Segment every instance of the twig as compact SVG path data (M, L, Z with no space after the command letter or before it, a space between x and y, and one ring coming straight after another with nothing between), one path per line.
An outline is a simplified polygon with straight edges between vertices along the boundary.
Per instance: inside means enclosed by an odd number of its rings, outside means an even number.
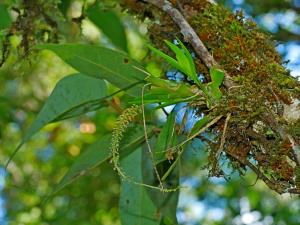
M237 160L242 164L249 167L258 177L259 179L263 180L266 185L271 189L274 190L280 194L287 192L279 185L272 181L266 176L255 166L250 162L247 160L243 160L241 159L237 156L229 152L226 153L228 154Z
M292 153L295 159L295 161L298 167L299 165L300 167L300 148L299 146L291 135L287 134L287 136L292 145Z
M144 95L145 87L152 84L147 84L143 86L142 91L142 112L143 120L144 134L146 143L151 160L153 167L154 171L159 182L161 192L162 191L164 191L164 187L163 186L162 181L159 174L154 161L154 158L149 141L147 133L146 123L145 116L144 99Z
M219 121L223 116L224 115L220 115L215 118L204 127L194 134L187 139L183 141L178 145L172 148L177 148L182 146L199 135L199 134L203 133L206 129L210 127Z
M216 158L218 159L224 147L226 135L226 131L227 129L228 123L231 117L231 113L228 113L225 121L223 132L221 139L221 143L219 148L216 154Z
M165 115L166 116L170 115L169 114L163 106L161 109ZM161 105L161 103L158 104Z
M182 6L179 0L176 0L176 2L177 6L180 11L184 16L185 18L186 16L186 15Z

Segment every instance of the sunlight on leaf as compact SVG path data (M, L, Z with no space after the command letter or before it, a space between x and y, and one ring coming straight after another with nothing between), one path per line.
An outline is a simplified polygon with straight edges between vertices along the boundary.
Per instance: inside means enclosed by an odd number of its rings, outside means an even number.
M137 85L126 91L127 93L133 96L141 96L142 85L138 83L142 83L147 75L144 73L140 64L133 60L126 54L122 52L102 47L85 44L46 44L42 45L37 45L36 48L39 49L46 49L50 50L54 52L67 63L83 74L97 78L104 79L108 81L117 87L123 89L131 85Z

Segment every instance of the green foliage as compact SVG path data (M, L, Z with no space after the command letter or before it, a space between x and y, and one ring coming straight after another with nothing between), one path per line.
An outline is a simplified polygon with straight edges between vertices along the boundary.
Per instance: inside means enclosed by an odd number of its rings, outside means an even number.
M88 173L92 169L106 161L111 158L112 154L111 150L112 134L107 134L99 139L89 146L86 149L75 161L72 165L68 171L53 190L52 194L54 194L62 189L69 184L73 182L78 178ZM126 140L122 142L122 144L120 147L120 154L124 157L131 153L133 149L135 149L141 145L144 141L144 132L142 128L134 128L134 132L133 135L126 135L125 133ZM150 126L147 131L149 137L153 136L153 131Z
M130 58L127 54L117 51L112 50L107 48L89 45L79 44L49 44L47 45L40 45L36 46L36 49L48 49L54 52L67 63L80 72L87 75L101 79L105 79L117 87L121 89L128 89L127 93L136 96L141 94L141 85L137 85L145 80L145 74L137 68L141 66Z
M0 23L0 31L9 27L11 23L11 18L9 14L6 6L0 3L0 16L1 14Z
M149 75L146 79L146 81L152 85L151 89L146 91L142 96L138 97L131 101L131 103L143 104L160 103L164 103L158 107L162 107L173 104L186 101L192 101L196 97L192 91L190 86L184 83L178 84L175 82L163 79L161 79L151 75Z
M154 204L147 193L147 190L143 186L137 185L127 180L122 179L121 183L120 206L120 216L122 225L138 225L142 224L149 225L160 225L160 217ZM143 183L142 168L142 154L141 147L127 157L121 160L121 166L126 174L139 183Z
M53 122L58 121L64 118L68 118L72 116L77 116L84 113L88 112L86 105L92 102L98 101L99 106L98 104L97 108L101 107L100 102L107 96L106 84L101 80L89 77L82 74L74 74L66 77L59 81L51 94L40 111L35 120L26 133L23 139L23 143L27 141L39 130L46 125ZM77 114L73 114L76 109Z
M176 130L176 113L172 112L168 117L168 118L157 139L155 147L155 160L157 164L167 159L171 160L173 158L173 154L175 154L175 150L171 148L173 147L177 144L178 140L177 134L175 128Z
M160 225L177 225L178 223L176 213L178 203L179 195L178 186L179 188L180 170L180 166L178 165L171 171L170 175L163 183L164 188L174 191L164 192L158 189L147 188L147 193L156 207L156 215L160 220ZM157 185L158 181L156 176L152 172L155 166L159 173L164 173L166 166L167 168L170 164L171 159L162 161L154 165L152 161L149 156L149 152L145 146L143 146L142 159L142 167L143 183L150 185ZM159 149L158 143L153 144L154 154L158 152L156 148L157 146Z
M141 185L137 185L127 180L122 180L121 183L120 210L121 223L125 225L138 224L149 224L153 225L157 224L162 225L177 225L176 213L179 191L166 193L150 188L145 188ZM139 148L127 157L121 160L121 165L125 173L132 177L136 181L139 183L145 183L149 185L153 185L154 177L151 173L153 170L153 166L146 149ZM173 171L172 178L167 181L172 184L169 188L176 187L179 182L179 170L177 169Z
M98 27L99 27L104 34L110 39L115 46L122 50L126 52L128 52L127 44L127 40L124 27L122 23L119 18L114 11L101 9L98 5L94 5L96 6L90 7L87 11L87 15L90 20Z
M15 151L15 154L22 145L28 141L33 135L46 125L50 123L82 114L95 109L101 107L101 101L105 98L107 94L106 85L104 81L90 77L80 74L74 74L66 77L59 81L51 94L31 126L29 127L20 144ZM92 107L91 103L97 102L96 106Z
M54 191L50 194L54 194L59 191L72 182L81 176L85 175L90 170L104 162L110 158L111 154L110 152L111 136L112 135L108 134L98 140L88 147L87 148L75 161L68 171L55 187L53 190Z
M211 68L210 71L210 75L212 82L208 83L206 88L207 88L209 94L212 98L216 100L220 100L222 96L222 93L219 88L220 88L224 79L224 72L221 70L213 68Z
M195 65L192 57L189 51L179 39L177 40L181 48L170 42L166 40L165 42L174 53L175 53L177 61L168 55L161 51L151 46L149 48L164 59L171 65L178 70L186 75L192 80L196 83L206 96L208 104L209 106L212 100L220 100L222 96L222 93L219 88L221 86L224 79L224 73L221 69L211 68L210 71L210 75L212 82L204 85L199 80L197 74ZM171 101L168 105L181 102L177 100ZM150 96L145 96L151 99L154 94L149 92ZM188 99L193 101L193 98ZM170 94L168 97L171 98ZM149 78L147 79L151 82Z
M208 116L204 116L204 117L197 121L191 130L189 136L193 136L193 135L197 134L197 132L207 125L211 120L212 119Z
M174 44L166 40L165 42L174 53L175 53L177 61L171 57L159 50L151 46L149 46L150 49L157 54L163 58L171 65L175 68L182 72L195 82L203 91L204 89L203 85L200 82L197 75L194 62L192 57L190 53L184 45L178 38L177 40L179 43L181 48L180 48Z
M141 224L150 225L159 225L159 218L156 217L156 210L155 206L152 202L147 193L147 191L144 187L135 184L127 180L122 180L121 186L120 205L120 216L122 225ZM121 165L125 173L129 175L133 179L138 182L142 183L142 168L141 170L142 162L142 156L141 147L136 151L135 151L127 157L121 161Z

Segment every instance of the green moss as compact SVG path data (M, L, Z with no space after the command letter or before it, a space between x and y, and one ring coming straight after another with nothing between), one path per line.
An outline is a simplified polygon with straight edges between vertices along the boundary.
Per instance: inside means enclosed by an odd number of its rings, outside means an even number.
M273 188L280 192L285 189L287 184L294 185L294 175L295 160L292 155L290 142L278 132L283 128L290 132L294 139L300 141L300 123L290 125L283 117L283 104L290 104L293 98L300 98L300 84L295 78L291 77L275 47L275 42L267 35L261 31L251 19L246 19L240 10L234 14L222 6L207 4L207 1L199 0L181 0L183 13L202 41L218 63L233 79L237 85L229 90L222 88L223 96L219 104L212 109L197 108L197 100L190 105L195 108L197 112L202 113L203 111L212 117L221 115L225 116L212 129L215 134L219 134L219 144L224 131L225 117L230 112L231 117L226 130L225 152L231 163L231 167L242 173L247 163L254 163L259 170L276 184ZM184 40L178 28L169 16L156 10L151 12L155 19L159 19L160 23L154 23L149 29L149 35L152 42L159 48L172 55L165 47L163 40L173 40L177 37ZM222 175L215 155L220 145L212 142L209 151L210 175ZM196 58L195 61L198 71L205 75L206 82L210 82L209 71L200 58ZM254 129L259 123L264 129Z
M300 140L300 120L297 121L297 122L291 125L290 124L289 131L291 134L291 135L295 137L299 140Z

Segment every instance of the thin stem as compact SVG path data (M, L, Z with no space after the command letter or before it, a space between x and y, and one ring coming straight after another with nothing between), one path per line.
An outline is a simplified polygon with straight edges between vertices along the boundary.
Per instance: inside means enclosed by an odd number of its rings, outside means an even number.
M163 186L162 181L159 174L155 164L154 159L153 153L150 145L147 133L146 123L145 116L144 99L144 95L145 87L150 85L152 84L147 84L143 86L142 91L142 109L143 123L145 139L148 150L152 163L154 171L159 182L161 192L162 191L164 191L164 187Z
M226 136L226 134L228 123L231 117L231 113L228 113L225 121L223 132L221 139L221 143L216 155L217 160L218 159L224 147Z

